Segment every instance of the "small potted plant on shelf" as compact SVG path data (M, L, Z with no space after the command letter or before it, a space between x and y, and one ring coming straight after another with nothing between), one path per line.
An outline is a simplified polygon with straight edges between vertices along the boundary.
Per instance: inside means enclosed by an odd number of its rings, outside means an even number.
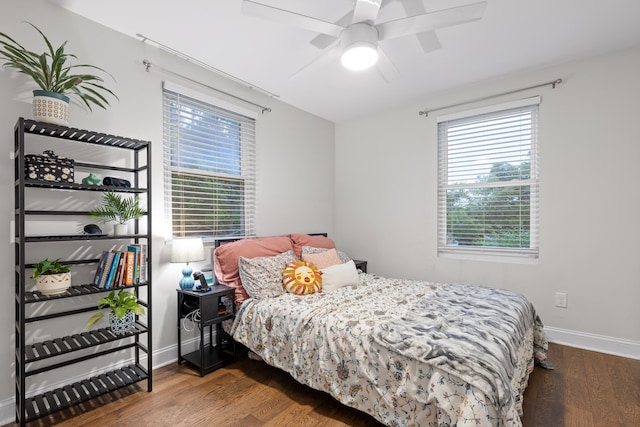
M71 286L71 280L70 267L59 262L59 259L52 261L46 259L36 264L31 278L35 279L37 290L46 295L54 295L63 293Z
M97 70L106 73L106 71L93 65L81 64L69 65L70 58L77 59L75 55L65 52L67 40L55 49L42 31L32 24L28 23L41 35L46 47L45 51L41 53L30 51L5 33L0 32L0 59L4 60L4 67L13 69L32 78L35 83L40 89L33 91L33 114L35 120L64 126L68 125L68 115L69 95L77 97L91 111L93 105L106 109L109 103L105 95L111 95L118 99L114 93L103 85L104 79L97 75L86 73L87 69Z
M126 222L132 219L139 219L147 214L139 205L139 196L124 198L121 194L114 192L107 192L103 194L102 207L94 209L88 213L97 218L104 223L111 221L117 222L114 228L114 235L127 235L127 226Z
M131 328L135 320L135 315L144 315L144 307L139 303L135 294L122 289L116 295L115 291L111 291L108 296L98 300L98 310L109 307L111 311L109 317L111 330L115 335L126 334ZM105 315L100 311L90 318L86 325L88 327L93 325Z

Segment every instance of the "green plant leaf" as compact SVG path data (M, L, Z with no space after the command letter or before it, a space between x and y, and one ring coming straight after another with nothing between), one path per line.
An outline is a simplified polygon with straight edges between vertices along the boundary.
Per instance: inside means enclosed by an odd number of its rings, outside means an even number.
M122 288L117 295L113 289L108 296L98 299L98 309L100 310L108 307L115 314L117 319L120 319L125 316L127 312L131 311L137 315L144 315L144 307L137 302L137 297L135 293L131 293ZM103 312L98 312L91 317L87 322L86 326L91 326L103 317Z
M52 261L46 259L36 264L31 278L34 279L41 275L48 275L66 273L70 271L70 267L59 262L59 259Z
M86 70L95 70L108 75L114 80L112 75L99 67L87 64L70 64L70 60L77 60L76 56L65 52L67 41L63 42L60 46L55 49L49 40L41 30L31 23L26 22L39 33L46 46L46 50L41 53L35 53L27 49L5 33L0 32L0 57L4 62L3 67L12 68L18 72L29 76L34 82L41 89L65 95L77 96L89 109L94 105L104 108L109 104L106 95L112 96L118 99L113 92L102 85L104 80L100 75L88 74ZM82 69L86 71L77 74L72 74ZM92 88L87 87L93 84Z
M97 312L87 321L86 326L88 327L93 325L97 322L103 317L103 313L101 312Z
M139 219L146 214L146 211L139 206L139 199L137 196L124 198L120 193L112 192L107 192L103 194L102 206L89 212L90 216L99 218L101 222L115 221L122 224L131 219Z

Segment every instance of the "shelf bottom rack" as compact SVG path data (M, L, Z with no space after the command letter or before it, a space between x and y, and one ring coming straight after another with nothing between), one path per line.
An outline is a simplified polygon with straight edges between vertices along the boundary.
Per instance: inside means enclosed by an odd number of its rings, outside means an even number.
M42 394L30 397L25 400L26 414L25 423L46 416L70 406L83 402L144 380L148 378L148 371L142 366L137 364L133 364L89 378L46 392Z

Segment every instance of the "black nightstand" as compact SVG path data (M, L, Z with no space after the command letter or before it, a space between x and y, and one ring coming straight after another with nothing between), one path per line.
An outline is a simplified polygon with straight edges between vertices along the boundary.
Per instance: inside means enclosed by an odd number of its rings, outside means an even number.
M235 358L235 343L233 339L222 327L222 321L235 318L235 288L219 285L214 285L206 292L178 289L177 307L178 311L178 365L184 360L198 368L201 376L232 362ZM183 356L181 346L181 320L199 309L200 318L196 322L200 329L200 342L199 349ZM205 345L205 328L209 326L209 344ZM214 346L213 331L214 325L216 332Z
M361 260L353 260L357 269L360 269L363 273L367 273L367 261Z

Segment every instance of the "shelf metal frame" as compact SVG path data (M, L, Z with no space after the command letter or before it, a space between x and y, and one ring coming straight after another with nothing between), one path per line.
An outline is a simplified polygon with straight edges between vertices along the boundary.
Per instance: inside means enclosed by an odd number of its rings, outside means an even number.
M146 141L19 118L14 128L15 232L15 372L16 422L23 426L28 422L65 408L130 385L146 380L147 391L152 391L152 301L151 279L152 275L151 214L151 143ZM119 289L132 288L138 296L140 288L146 288L146 299L138 301L146 308L146 325L137 315L134 330L124 335L114 335L108 327L40 342L27 344L25 339L27 324L69 315L97 310L96 306L81 308L37 316L27 316L27 304L50 304L61 299L108 292L114 289L100 289L88 284L76 285L61 294L48 296L36 291L26 291L26 269L35 267L25 262L26 247L32 243L72 241L93 241L110 240L136 243L147 242L147 281ZM88 211L67 211L25 210L25 188L44 188L53 190L106 192L113 191L124 193L146 194L147 205L145 234L140 232L143 219L134 221L134 233L122 236L96 235L70 235L26 236L25 231L25 218L29 215L47 216L70 215L88 215ZM25 172L25 134L118 148L133 151L133 168L76 162L75 166L132 173L134 178L132 187L119 187L43 181L28 179ZM133 349L133 364L33 396L26 397L26 379L31 376L125 349ZM71 259L63 262L67 264L98 264L98 259ZM73 353L90 347L98 347L93 353L72 356ZM30 370L27 365L37 361L46 364ZM144 187L140 187L144 177ZM142 363L143 355L146 362Z

